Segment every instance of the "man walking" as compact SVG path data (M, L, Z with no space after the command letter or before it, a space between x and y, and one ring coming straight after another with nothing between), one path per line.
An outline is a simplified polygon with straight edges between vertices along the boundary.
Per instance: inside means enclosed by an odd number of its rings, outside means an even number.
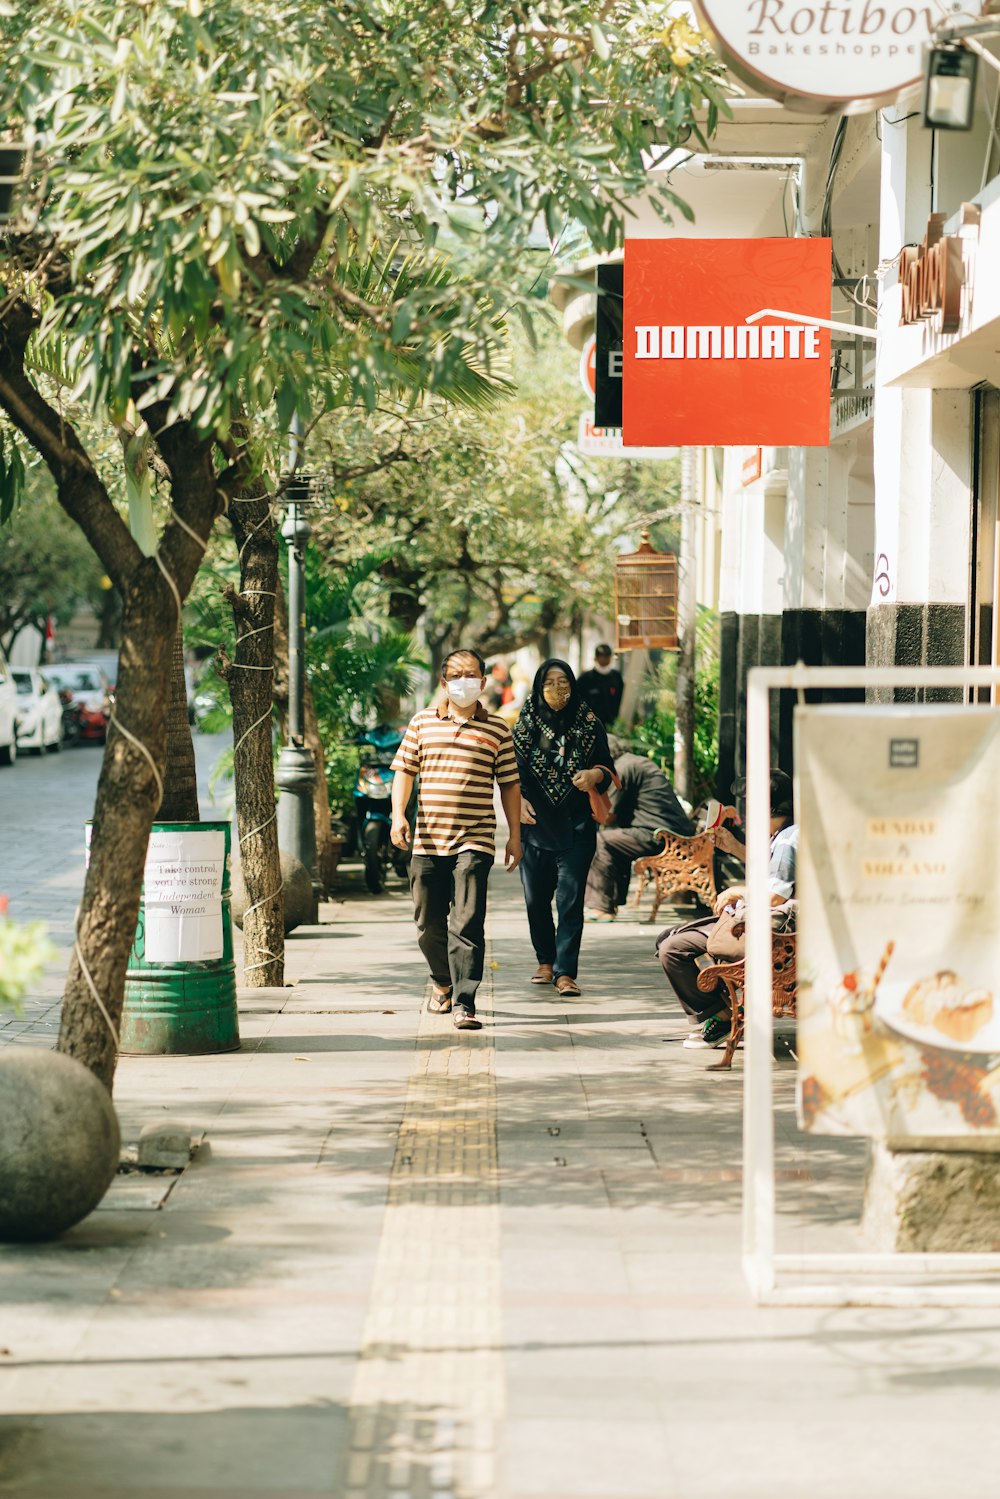
M613 652L610 644L602 643L596 647L594 667L582 673L577 680L578 691L585 702L605 726L613 723L620 713L624 683L622 675L612 664Z
M612 824L598 831L596 852L590 868L586 892L586 919L593 921L611 921L626 900L632 865L636 859L661 851L662 843L654 834L663 827L682 836L692 836L695 827L681 805L665 773L649 758L628 752L623 740L609 734L608 741L621 785L609 793L614 815Z
M498 786L510 833L505 852L506 870L513 871L521 860L519 777L510 730L501 718L488 713L478 700L486 688L485 661L476 651L456 650L444 661L441 677L445 700L413 716L393 763L391 840L399 849L409 847L411 829L405 814L415 779L419 776L417 810L410 870L410 882L419 946L429 966L433 988L428 1008L437 1013L451 1012L458 1029L481 1029L476 1013L476 995L484 969L487 884L495 853L494 781Z

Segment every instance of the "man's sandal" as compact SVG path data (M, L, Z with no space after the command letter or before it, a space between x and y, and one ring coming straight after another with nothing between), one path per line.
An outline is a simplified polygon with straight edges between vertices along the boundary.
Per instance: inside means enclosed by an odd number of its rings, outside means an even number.
M570 997L577 997L581 996L582 992L575 979L565 974L558 976L555 982L555 986L558 993L563 996Z
M451 990L442 991L434 987L432 994L428 1002L428 1010L434 1013L449 1013L452 1009L452 1003Z

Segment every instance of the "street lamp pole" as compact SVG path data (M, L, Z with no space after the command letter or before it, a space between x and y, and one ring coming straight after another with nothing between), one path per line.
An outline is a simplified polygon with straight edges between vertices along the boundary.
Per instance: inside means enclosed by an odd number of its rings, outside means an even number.
M309 495L310 483L307 475L296 475L298 459L298 419L293 424L290 447L290 478L287 488L287 515L280 534L288 546L288 615L289 663L288 741L280 752L275 777L279 792L277 811L279 847L300 860L317 889L315 818L313 797L316 775L313 756L305 741L304 712L305 608L304 548L313 531L303 511Z

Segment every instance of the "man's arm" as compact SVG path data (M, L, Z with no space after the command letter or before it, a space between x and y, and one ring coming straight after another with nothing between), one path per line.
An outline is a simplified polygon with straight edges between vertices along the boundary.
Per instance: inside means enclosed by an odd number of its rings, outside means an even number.
M392 819L390 836L393 844L403 850L409 847L411 830L406 814L416 776L398 769L393 776L391 792Z
M505 868L511 873L521 861L522 853L520 832L521 822L521 791L517 781L500 786L500 799L510 832L505 851Z

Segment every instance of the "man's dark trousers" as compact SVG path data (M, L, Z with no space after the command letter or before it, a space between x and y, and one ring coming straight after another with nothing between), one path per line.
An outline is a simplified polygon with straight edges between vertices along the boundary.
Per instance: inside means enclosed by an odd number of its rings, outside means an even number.
M610 827L599 829L595 855L589 871L586 893L586 905L601 912L610 913L626 902L632 864L636 859L662 851L663 844L648 830Z
M489 873L493 865L493 855L476 851L468 851L445 856L415 854L411 857L409 877L419 946L428 964L433 982L442 990L452 989L453 1010L462 1007L475 1014L477 989L483 977L485 950L485 919Z
M699 968L696 960L707 953L708 941L719 920L717 916L710 916L673 928L665 929L657 938L656 953L666 976L686 1014L699 1024L727 1007L727 992L721 982L712 993L703 993L698 987Z

